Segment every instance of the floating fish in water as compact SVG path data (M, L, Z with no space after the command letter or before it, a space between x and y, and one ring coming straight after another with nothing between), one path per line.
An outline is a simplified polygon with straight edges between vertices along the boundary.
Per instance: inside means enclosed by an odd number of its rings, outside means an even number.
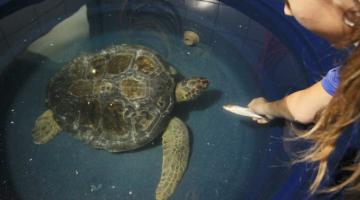
M235 105L225 105L223 106L224 110L231 112L235 114L247 117L255 118L260 119L265 119L265 117L255 113L248 108Z

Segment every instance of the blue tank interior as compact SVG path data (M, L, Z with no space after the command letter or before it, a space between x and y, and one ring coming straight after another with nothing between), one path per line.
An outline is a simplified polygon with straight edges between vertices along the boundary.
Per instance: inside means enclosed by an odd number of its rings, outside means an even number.
M45 90L48 79L60 68L60 64L82 51L98 49L114 43L134 42L152 47L176 66L182 66L181 71L186 75L207 72L215 85L207 96L193 106L183 105L175 113L186 120L193 133L191 164L184 179L173 199L311 199L307 194L307 188L312 177L311 166L303 164L290 165L288 150L298 146L280 140L287 132L282 121L270 126L257 127L252 122L235 119L227 113L219 113L221 105L227 103L246 104L251 98L262 95L269 99L276 99L318 81L328 70L341 62L347 52L333 49L327 42L308 32L291 19L282 14L282 0L239 1L233 0L167 0L159 1L141 0L121 1L109 0L103 1L38 0L21 3L14 1L0 1L0 14L0 90L4 96L1 101L0 131L0 199L35 199L39 197L46 199L146 199L151 196L157 181L158 175L161 165L161 145L155 145L147 150L122 155L117 161L110 155L92 150L79 144L65 136L57 138L59 142L45 148L39 147L34 148L29 136L33 122L44 107L38 103L44 96L33 96L24 102L16 99L31 96L29 91ZM43 38L51 31L57 31L56 27L82 9L86 4L86 16L89 26L90 43L81 38L64 52L42 52L41 56L33 52L41 52L43 43L34 44L39 38ZM196 48L183 48L180 39L184 30L191 30L200 34L201 44ZM336 151L331 161L337 163L347 148L341 148ZM348 141L352 134L346 134L340 142L342 147L355 145ZM37 155L47 156L48 165L35 160ZM316 199L341 199L341 193L336 196L317 196ZM195 133L209 131L203 127L208 126L217 134L201 135ZM217 66L235 66L229 71L218 70ZM49 184L43 191L37 191L36 185ZM66 186L66 182L58 180L62 177L75 182ZM111 177L124 178L118 186ZM72 169L55 172L60 165ZM45 72L37 73L38 65L45 67ZM33 178L46 173L47 180ZM131 27L132 33L116 32ZM116 175L112 174L121 163L118 171L125 170ZM32 48L30 63L27 50ZM231 134L245 129L245 134ZM148 164L147 169L134 167ZM26 84L26 79L39 85ZM72 30L68 30L61 34L72 34ZM54 46L59 45L51 42L46 45ZM330 177L324 184L333 182ZM103 170L93 169L102 165ZM250 66L244 70L238 66ZM126 182L134 188L126 188ZM67 148L78 153L69 153ZM184 114L182 110L193 110ZM67 198L59 194L70 194ZM239 86L245 83L253 86ZM80 187L72 187L76 182ZM46 56L52 57L47 61ZM72 159L66 157L67 153Z

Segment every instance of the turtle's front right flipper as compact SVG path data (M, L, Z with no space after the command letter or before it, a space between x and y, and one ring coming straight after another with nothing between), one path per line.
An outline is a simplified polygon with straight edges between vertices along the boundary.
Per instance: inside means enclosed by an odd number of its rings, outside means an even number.
M61 130L60 126L58 124L55 120L53 116L53 112L51 110L47 110L41 115L36 120L34 129L32 131L32 135L34 143L39 144L44 144L46 143L55 137Z
M178 118L174 117L170 122L162 137L163 153L163 157L162 170L161 177L156 190L156 200L167 200L172 194L175 191L176 187L182 178L187 166L189 155L190 146L189 143L189 135L188 130L185 124Z

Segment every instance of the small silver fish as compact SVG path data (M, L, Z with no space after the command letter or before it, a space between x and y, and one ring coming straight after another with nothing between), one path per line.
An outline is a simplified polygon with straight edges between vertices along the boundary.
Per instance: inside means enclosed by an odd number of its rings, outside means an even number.
M265 119L265 117L257 114L252 111L248 108L235 105L224 105L223 108L225 110L233 113L239 115L247 117L261 119Z

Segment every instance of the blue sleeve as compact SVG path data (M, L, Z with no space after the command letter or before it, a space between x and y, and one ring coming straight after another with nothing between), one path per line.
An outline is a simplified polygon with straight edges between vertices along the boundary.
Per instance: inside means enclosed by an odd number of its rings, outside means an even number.
M339 82L339 73L340 67L336 67L336 68L331 69L322 80L321 82L322 86L326 92L330 94L332 96L334 95L337 88L338 88Z

